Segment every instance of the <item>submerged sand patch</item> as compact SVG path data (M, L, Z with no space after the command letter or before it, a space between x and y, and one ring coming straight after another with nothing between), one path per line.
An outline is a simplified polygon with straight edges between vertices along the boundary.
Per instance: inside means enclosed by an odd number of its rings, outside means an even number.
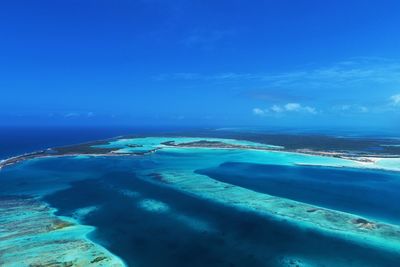
M121 267L125 266L122 260L109 252L104 248L90 241L86 236L95 229L92 226L80 225L68 218L60 217L54 215L55 209L50 208L48 205L36 198L11 196L11 197L0 197L0 226L0 266L6 267L29 266L100 266Z

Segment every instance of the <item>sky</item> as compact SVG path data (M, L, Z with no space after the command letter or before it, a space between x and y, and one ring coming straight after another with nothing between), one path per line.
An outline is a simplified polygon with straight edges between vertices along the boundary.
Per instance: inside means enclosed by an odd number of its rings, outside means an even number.
M149 125L235 127L247 126L268 127L309 127L358 128L362 127L400 129L400 1L316 0L225 1L145 0L92 0L2 1L0 10L0 124L5 125Z

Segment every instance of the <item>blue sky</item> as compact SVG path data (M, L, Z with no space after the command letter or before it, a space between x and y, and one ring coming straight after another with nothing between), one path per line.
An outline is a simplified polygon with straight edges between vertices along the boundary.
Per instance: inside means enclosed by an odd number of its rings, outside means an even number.
M319 1L315 0L291 1L284 0L276 1L164 1L160 0L100 1L96 0L22 1L15 0L2 2L0 10L0 91L0 120L2 124L89 125L122 125L243 126L346 127L374 127L397 128L400 123L400 1Z

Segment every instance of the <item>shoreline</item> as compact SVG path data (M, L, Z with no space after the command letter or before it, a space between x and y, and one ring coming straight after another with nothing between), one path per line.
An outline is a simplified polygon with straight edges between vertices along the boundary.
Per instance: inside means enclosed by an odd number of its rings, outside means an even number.
M142 152L118 152L119 149L108 149L94 147L97 145L118 140L142 138L140 137L134 137L119 136L111 138L98 140L66 146L49 148L36 151L30 152L0 160L0 171L4 168L28 160L40 158L46 158L74 156L88 156L90 157L103 156L107 157L112 156L141 156L153 153L164 148L183 148L226 149L251 150L284 153L290 153L313 156L318 156L330 158L337 158L352 161L362 165L370 169L379 169L393 171L400 171L400 168L391 168L379 167L378 163L383 160L388 159L400 159L400 155L389 155L367 154L357 155L358 152L320 151L309 149L289 149L279 146L264 147L260 146L237 145L222 143L214 144L206 140L214 137L200 137L197 139L204 139L205 141L175 144L174 141L170 141L161 143L162 146ZM260 143L260 145L270 146L269 145ZM173 139L178 137L169 137ZM315 165L320 167L320 164Z

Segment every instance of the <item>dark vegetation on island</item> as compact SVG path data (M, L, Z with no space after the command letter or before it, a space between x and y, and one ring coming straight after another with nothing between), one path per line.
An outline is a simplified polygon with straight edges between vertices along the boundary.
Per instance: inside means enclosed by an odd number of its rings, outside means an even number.
M205 137L222 138L244 140L266 144L285 147L285 150L291 150L306 149L318 151L341 152L351 152L359 154L399 155L400 155L400 146L391 146L400 144L399 140L386 138L368 137L341 137L318 134L297 134L275 133L256 133L225 131L215 131L205 130L203 131L171 132L162 135L167 136Z
M186 136L187 137L222 138L243 140L283 147L284 148L264 147L259 147L229 144L223 142L203 140L194 142L182 143L178 144L171 140L161 144L166 146L181 147L227 148L239 149L279 150L289 152L296 152L310 154L343 158L366 157L362 159L356 159L354 160L368 161L367 157L399 157L400 153L400 148L398 140L379 138L366 138L336 137L324 135L277 134L255 133L242 133L225 131L205 130L196 131L174 132L161 132L157 135L139 134L123 136L119 136L114 138L99 140L80 144L51 148L24 154L4 160L0 164L0 168L26 160L35 158L44 157L84 155L103 156L130 155L134 156L152 153L161 148L158 148L143 152L125 153L114 153L115 148L104 148L96 147L96 145L104 144L111 141L123 138L136 138L153 136L168 137ZM140 147L140 145L131 144L127 147Z

